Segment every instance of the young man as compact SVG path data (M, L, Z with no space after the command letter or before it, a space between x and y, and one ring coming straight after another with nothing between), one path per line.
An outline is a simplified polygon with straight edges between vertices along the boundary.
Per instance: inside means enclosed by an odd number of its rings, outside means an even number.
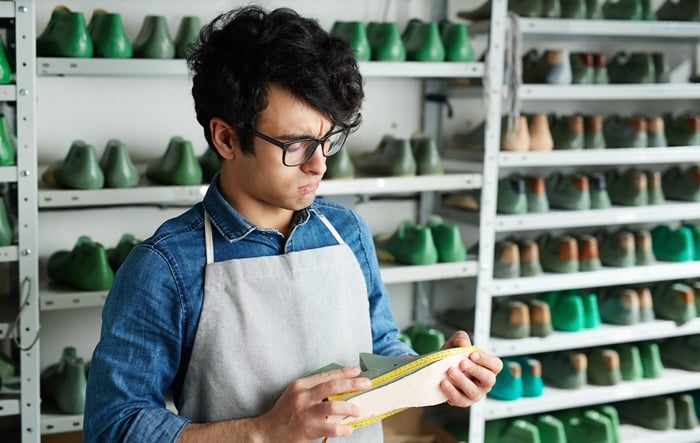
M306 442L325 437L351 436L342 441L380 442L382 438L379 424L354 430L339 419L360 414L351 402L325 400L332 395L369 387L369 380L358 376L357 359L360 351L395 356L414 354L399 341L368 227L353 211L314 197L326 167L326 158L341 149L348 134L360 124L359 113L363 98L362 80L350 46L330 36L314 22L284 8L267 13L256 6L224 13L203 29L199 45L188 60L193 76L193 93L197 116L208 142L224 161L221 172L213 181L203 201L180 216L165 222L152 237L136 247L122 266L104 307L102 335L91 362L84 430L85 442L148 441ZM440 386L451 405L466 407L481 399L489 391L502 364L498 357L476 352L448 370ZM466 333L460 331L449 339L445 347L470 346ZM347 367L310 376L305 375L334 361ZM165 394L172 391L180 416L165 409Z

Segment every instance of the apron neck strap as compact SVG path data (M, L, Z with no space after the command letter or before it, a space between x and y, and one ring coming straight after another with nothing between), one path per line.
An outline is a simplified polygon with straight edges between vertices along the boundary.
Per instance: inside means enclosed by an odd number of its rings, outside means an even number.
M211 223L210 219L205 209L204 214L204 224L205 240L206 262L208 264L214 263L214 258L213 241Z
M345 244L344 240L343 239L334 227L327 218L323 214L319 212L318 214L319 218L335 238L338 242L340 244Z

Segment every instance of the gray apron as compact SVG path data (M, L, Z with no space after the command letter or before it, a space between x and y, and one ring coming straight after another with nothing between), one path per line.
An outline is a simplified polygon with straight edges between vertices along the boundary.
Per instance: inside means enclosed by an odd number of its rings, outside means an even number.
M261 415L270 409L290 382L330 363L336 363L346 366L358 366L359 352L371 352L372 346L368 299L364 277L354 254L327 219L321 215L322 221L340 244L279 255L215 262L210 219L205 211L206 263L203 304L190 361L184 382L179 413L197 422L210 422ZM352 436L336 441L349 442L383 442L380 422L354 431Z

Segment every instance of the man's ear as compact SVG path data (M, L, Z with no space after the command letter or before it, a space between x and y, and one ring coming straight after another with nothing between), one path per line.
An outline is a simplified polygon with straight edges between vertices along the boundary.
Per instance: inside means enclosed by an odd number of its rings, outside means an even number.
M209 122L211 137L214 147L223 159L230 159L234 157L239 148L235 131L230 125L220 118L214 117Z

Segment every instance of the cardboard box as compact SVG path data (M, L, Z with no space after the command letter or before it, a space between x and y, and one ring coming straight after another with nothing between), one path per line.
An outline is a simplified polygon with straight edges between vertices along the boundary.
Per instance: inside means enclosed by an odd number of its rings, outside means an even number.
M83 443L82 432L77 432L71 432L54 434L42 435L41 439L41 443Z
M420 408L411 408L404 411L384 419L382 423L385 443L460 443L453 436L443 429L426 420L423 416Z

